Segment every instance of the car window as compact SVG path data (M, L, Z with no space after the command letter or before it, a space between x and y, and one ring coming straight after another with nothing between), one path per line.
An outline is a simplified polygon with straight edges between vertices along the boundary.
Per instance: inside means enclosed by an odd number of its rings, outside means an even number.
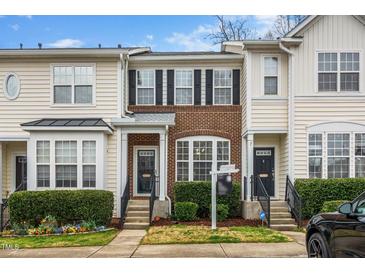
M355 213L363 215L365 215L365 198L363 198L359 200L357 204L355 209Z

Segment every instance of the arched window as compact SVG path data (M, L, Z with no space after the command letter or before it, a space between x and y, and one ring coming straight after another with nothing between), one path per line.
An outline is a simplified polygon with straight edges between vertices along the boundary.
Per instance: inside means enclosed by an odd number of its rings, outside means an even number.
M192 137L181 138L176 141L176 181L209 181L211 178L210 171L214 169L218 170L221 165L225 165L230 163L230 141L227 139L211 136L190 136Z
M7 98L11 100L15 99L19 96L20 90L20 81L18 77L15 73L8 73L5 77L4 81L3 86L4 93L6 97Z

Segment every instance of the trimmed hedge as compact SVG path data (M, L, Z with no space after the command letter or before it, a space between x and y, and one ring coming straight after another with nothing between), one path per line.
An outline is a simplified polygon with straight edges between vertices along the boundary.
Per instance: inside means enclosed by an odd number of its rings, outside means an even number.
M297 179L295 182L295 187L299 194L302 198L302 218L310 218L321 211L325 201L344 200L352 200L365 191L365 178L337 178L335 179Z
M32 225L37 225L41 219L49 215L54 216L58 222L64 224L82 220L87 221L93 221L98 225L108 225L111 221L113 210L114 200L112 192L103 190L48 190L46 191L22 191L13 193L9 199L10 220L12 224L17 224L26 222Z
M222 221L226 220L229 214L229 209L228 205L224 204L217 204L217 209L216 207L217 213L217 221ZM211 207L210 209L210 218L211 216Z
M198 217L208 217L210 212L211 198L211 182L191 181L193 182L176 182L173 187L174 199L175 202L193 202L199 205L198 213ZM226 196L217 196L217 204L226 204L229 208L229 217L236 217L241 215L240 188L240 183L234 181L233 185L233 189L232 193Z
M190 202L177 202L175 205L175 218L179 221L192 221L197 219L197 214L198 206L196 203Z
M325 201L323 204L321 212L333 212L337 211L339 206L348 201L344 200L335 200L333 201Z

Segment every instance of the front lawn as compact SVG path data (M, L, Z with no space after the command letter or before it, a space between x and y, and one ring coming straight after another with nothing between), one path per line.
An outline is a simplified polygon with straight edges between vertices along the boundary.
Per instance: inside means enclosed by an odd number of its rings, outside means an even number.
M7 237L0 237L0 248L4 247L9 246L13 248L34 248L57 247L65 247L88 246L100 246L108 244L117 234L119 230L113 229L107 231L91 233L69 235L49 236L40 236L18 237L9 238Z
M275 243L292 241L293 240L277 231L262 227L239 226L235 227L221 227L214 231L213 232L209 226L198 226L176 225L170 226L159 226L151 227L142 241L142 244L150 245L157 244L189 244L212 243Z

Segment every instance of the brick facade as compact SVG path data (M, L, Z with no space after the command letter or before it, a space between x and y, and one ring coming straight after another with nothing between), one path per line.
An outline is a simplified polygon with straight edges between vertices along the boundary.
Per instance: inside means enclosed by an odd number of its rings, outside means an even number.
M234 163L239 169L241 165L241 106L237 105L232 105L228 106L129 106L129 110L133 112L172 112L176 113L175 126L169 128L168 135L168 176L167 180L168 190L168 195L172 198L172 186L175 181L175 148L176 140L181 138L190 136L207 135L226 138L230 140L231 148L231 163ZM128 158L129 162L128 171L130 177L133 173L133 146L138 145L159 145L159 139L157 134L131 134L129 137L128 152L129 156ZM240 180L242 174L238 173L234 175L234 180Z

